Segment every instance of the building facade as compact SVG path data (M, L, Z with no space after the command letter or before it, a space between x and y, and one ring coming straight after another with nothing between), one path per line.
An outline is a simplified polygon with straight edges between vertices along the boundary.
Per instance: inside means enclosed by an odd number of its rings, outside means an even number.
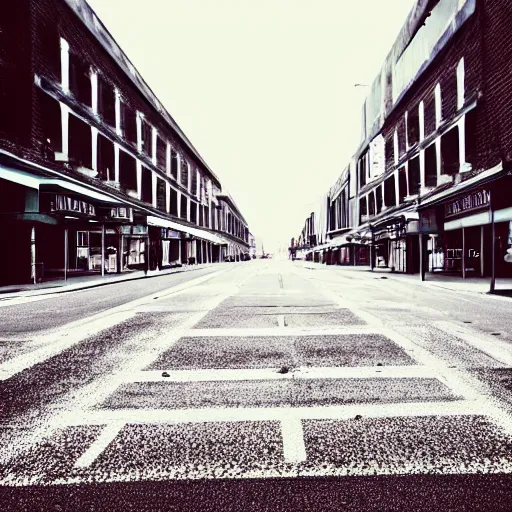
M385 267L397 272L413 273L426 271L457 274L461 276L512 276L512 195L509 191L512 150L511 86L512 40L507 25L512 6L500 0L417 0L371 87L363 108L363 139L349 167L348 189L349 229L343 244L355 258L336 259L337 263L369 264L373 267ZM330 226L343 218L336 206L330 216ZM345 182L345 170L339 181Z
M21 0L10 7L0 21L0 214L8 243L0 253L0 284L35 282L42 279L84 273L122 272L136 269L155 270L179 264L224 261L225 250L235 243L243 246L247 241L241 228L234 234L222 220L222 187L220 181L157 98L84 0Z

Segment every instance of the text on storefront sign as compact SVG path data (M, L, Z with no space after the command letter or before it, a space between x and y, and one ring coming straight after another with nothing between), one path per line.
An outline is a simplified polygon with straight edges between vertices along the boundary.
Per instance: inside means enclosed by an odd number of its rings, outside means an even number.
M486 190L480 190L457 199L445 205L445 217L450 217L471 211L488 208L490 205L490 191Z

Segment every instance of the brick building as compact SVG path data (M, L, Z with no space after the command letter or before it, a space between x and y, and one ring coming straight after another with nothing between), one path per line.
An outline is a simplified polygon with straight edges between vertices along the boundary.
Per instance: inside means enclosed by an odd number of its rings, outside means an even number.
M490 276L493 270L497 276L512 276L512 254L511 244L512 198L509 173L512 154L512 101L508 92L512 87L512 37L507 25L512 5L501 0L417 0L375 80L371 85L363 109L363 139L349 167L348 219L351 225L343 244L353 255L369 250L370 265L411 273L421 271L457 273L461 275Z
M0 20L0 212L5 243L0 253L0 284L29 282L55 275L96 272L119 272L142 268L152 270L181 263L222 261L227 248L236 247L238 252L248 248L247 224L237 209L236 229L223 221L225 209L221 183L115 42L101 22L84 0L21 0L10 5Z

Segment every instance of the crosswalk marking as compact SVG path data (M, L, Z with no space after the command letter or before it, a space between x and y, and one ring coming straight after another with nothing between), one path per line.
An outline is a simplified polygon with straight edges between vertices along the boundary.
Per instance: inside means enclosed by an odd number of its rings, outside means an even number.
M307 457L304 439L304 435L301 420L296 418L291 418L286 420L281 421L281 428L283 443L284 458L286 462L298 463L306 460Z
M99 436L75 463L75 468L85 468L90 466L110 444L117 436L124 426L125 423L115 422L106 425L102 432Z

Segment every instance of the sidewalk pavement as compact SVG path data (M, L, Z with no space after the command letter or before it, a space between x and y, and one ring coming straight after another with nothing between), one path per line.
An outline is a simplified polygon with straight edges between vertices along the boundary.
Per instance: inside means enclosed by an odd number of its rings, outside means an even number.
M309 262L304 262L304 267L315 268L319 266L325 268L345 272L360 273L366 277L372 276L397 280L420 286L432 286L460 292L481 294L495 298L512 297L512 278L497 278L495 287L496 295L490 294L490 278L469 278L463 279L459 276L428 273L426 275L426 280L422 282L419 274L405 274L392 272L389 268L375 268L372 272L369 266L335 265L327 265L319 263Z
M41 283L33 284L13 285L0 287L0 300L18 297L23 297L59 293L97 287L124 281L129 281L138 279L155 277L197 270L215 266L223 265L225 263L209 263L203 264L185 265L178 267L163 270L147 271L132 271L128 273L118 274L107 274L104 276L97 275L79 276L71 276L67 280L61 279L46 281Z

